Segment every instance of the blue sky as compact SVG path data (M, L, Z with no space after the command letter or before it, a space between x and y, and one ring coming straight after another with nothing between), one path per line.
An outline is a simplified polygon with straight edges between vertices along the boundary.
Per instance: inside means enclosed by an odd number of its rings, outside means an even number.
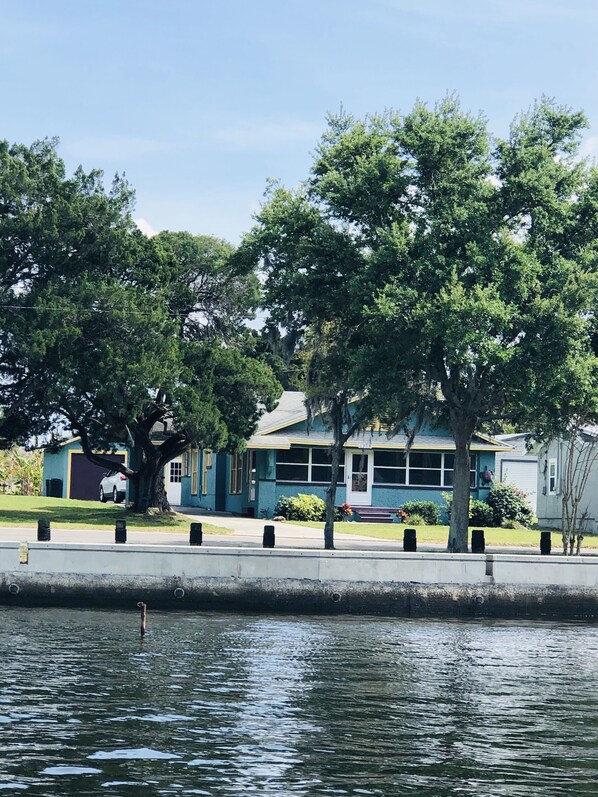
M306 177L327 113L342 107L359 116L392 108L407 112L417 97L432 104L446 93L456 91L467 109L486 112L492 131L504 136L513 117L544 93L573 108L583 108L591 121L583 151L598 155L598 106L597 85L598 4L591 0L161 0L0 0L0 92L3 124L0 137L26 144L49 135L60 137L60 153L69 167L102 168L108 178L124 171L138 194L135 216L155 230L181 229L223 237L235 243L250 227L270 177L292 187Z

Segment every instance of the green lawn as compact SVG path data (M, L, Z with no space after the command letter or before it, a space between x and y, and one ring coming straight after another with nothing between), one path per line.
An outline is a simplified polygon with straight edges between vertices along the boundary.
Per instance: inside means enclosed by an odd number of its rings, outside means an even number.
M124 505L104 504L99 502L43 497L0 495L0 526L37 526L38 518L48 518L54 528L109 529L114 529L116 519L126 518L128 528L167 531L178 531L189 529L190 519L181 515L170 516L165 518L136 515L125 511ZM204 523L203 528L204 533L232 533L228 530Z
M380 524L370 523L336 522L335 527L335 532L384 539L402 541L404 528L410 528L409 524ZM499 528L484 528L486 545L493 546L526 546L539 547L540 529L522 530L514 530ZM446 545L448 538L448 526L417 526L417 542ZM598 547L598 537L586 537L582 545L584 548ZM553 548L558 549L562 544L560 532L552 532L551 537ZM309 522L303 522L296 524L323 529L323 523Z

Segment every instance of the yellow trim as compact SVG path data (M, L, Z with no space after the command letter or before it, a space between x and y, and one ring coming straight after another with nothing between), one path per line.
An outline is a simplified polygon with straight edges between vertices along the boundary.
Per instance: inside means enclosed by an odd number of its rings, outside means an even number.
M68 452L66 488L66 498L70 499L71 487L72 458L73 454L84 454L83 448L79 449L73 449ZM92 453L99 455L118 454L122 454L124 457L124 464L128 466L128 453L126 450L108 451L98 451L94 450ZM78 437L73 440L78 440L81 438Z
M191 478L190 491L191 495L198 495L198 449L194 448L195 449L191 449Z

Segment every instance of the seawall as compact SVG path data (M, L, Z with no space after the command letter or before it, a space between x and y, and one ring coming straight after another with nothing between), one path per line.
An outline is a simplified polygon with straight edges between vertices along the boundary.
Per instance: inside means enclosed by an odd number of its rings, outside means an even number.
M598 620L598 557L565 558L535 555L422 553L171 546L0 542L0 604L20 606L135 607L138 600L158 609L196 609L401 616L536 618Z

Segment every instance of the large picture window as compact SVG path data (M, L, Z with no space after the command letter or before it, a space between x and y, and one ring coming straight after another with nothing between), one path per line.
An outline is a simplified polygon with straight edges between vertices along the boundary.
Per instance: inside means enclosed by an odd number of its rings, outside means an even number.
M377 485L392 486L398 485L405 486L422 486L451 487L453 483L454 453L422 452L417 451L408 453L392 451L375 451L374 453L374 474L373 483ZM476 487L476 469L477 459L475 455L471 455L470 463L470 487Z
M320 483L325 484L330 483L332 470L329 457L328 448L302 448L298 447L277 452L276 481L283 482ZM344 483L344 462L340 465L337 483Z

